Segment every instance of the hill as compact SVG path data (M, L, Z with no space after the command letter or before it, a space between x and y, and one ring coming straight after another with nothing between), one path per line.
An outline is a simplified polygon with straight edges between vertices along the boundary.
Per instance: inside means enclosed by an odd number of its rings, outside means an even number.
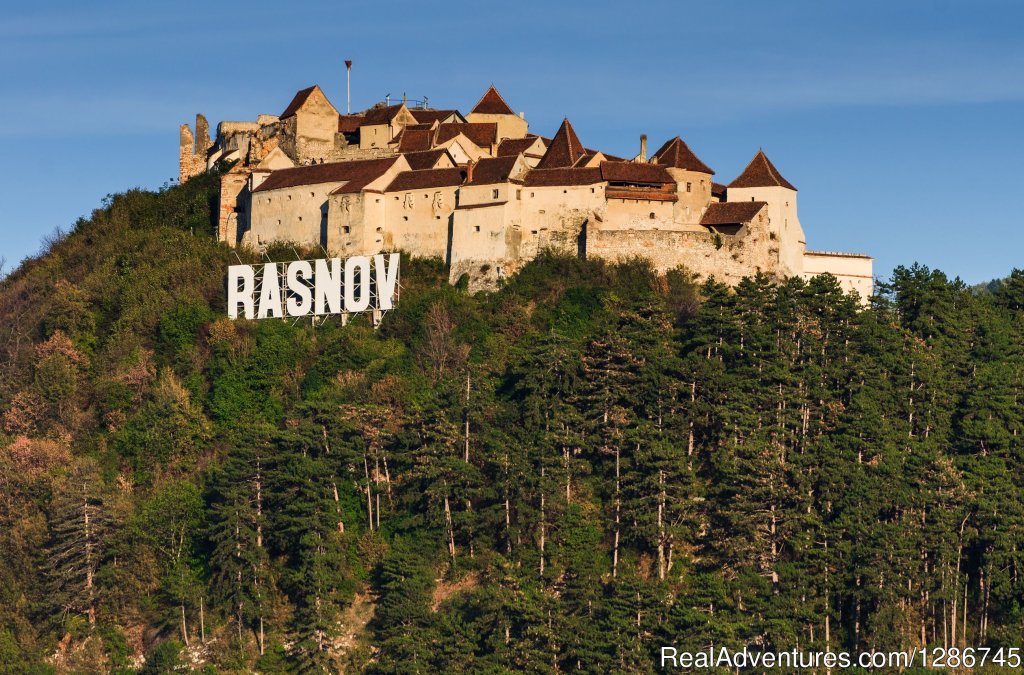
M659 648L888 649L940 646L1019 646L1024 624L1024 497L1016 480L1024 468L1024 272L984 296L923 266L900 268L864 311L828 277L776 285L754 277L733 290L712 281L697 286L681 271L660 278L641 260L619 265L542 255L495 293L471 295L448 284L440 261L403 260L402 304L375 330L365 323L232 322L224 316L223 274L236 254L207 234L217 175L208 174L162 191L119 194L0 283L0 661L12 672L165 672L179 663L210 672L338 670L468 672L514 670L653 671ZM277 261L297 255L283 245L269 253Z

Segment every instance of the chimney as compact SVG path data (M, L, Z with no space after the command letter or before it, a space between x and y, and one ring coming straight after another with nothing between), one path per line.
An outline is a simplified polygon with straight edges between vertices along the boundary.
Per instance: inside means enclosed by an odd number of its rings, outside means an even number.
M641 134L640 139L640 148L639 161L643 163L647 161L647 134Z
M469 160L466 166L466 182L471 183L473 179L474 165L473 160Z

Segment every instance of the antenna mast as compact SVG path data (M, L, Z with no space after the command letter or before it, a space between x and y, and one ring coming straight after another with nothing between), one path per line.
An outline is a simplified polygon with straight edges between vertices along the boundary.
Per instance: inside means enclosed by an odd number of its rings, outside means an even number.
M345 60L346 70L346 87L347 99L346 114L351 114L351 90L350 86L351 78L352 60Z

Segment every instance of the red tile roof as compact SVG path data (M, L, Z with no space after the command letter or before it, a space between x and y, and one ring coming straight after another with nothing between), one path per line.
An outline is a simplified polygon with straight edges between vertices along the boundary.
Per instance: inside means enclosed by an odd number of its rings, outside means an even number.
M434 130L429 128L421 129L407 127L402 130L397 138L391 142L397 144L399 152L410 152L425 151L431 149L433 144Z
M675 184L674 180L664 167L660 165L623 161L605 161L600 164L601 175L603 179L612 183L625 183L654 185Z
M439 187L448 187L461 185L465 177L465 172L457 168L442 168L411 171L406 171L398 174L392 182L385 190L385 192L396 192Z
M680 137L676 136L665 143L654 155L658 165L705 173L713 175L714 171L700 160Z
M512 171L518 158L518 154L489 158L482 158L473 168L473 180L466 184L482 185L508 182Z
M715 182L712 182L711 187L711 192L712 196L716 196L725 197L727 193L727 186L723 184Z
M473 108L470 113L487 114L510 115L515 115L515 113L492 84Z
M265 181L253 191L260 192L298 186L347 181L356 181L368 176L372 177L367 182L380 176L397 161L397 156L388 158L329 163L283 169L272 171Z
M298 109L302 106L317 87L317 85L314 85L298 91L286 108L279 117L281 119L285 119L296 113Z
M523 185L530 186L571 186L588 185L603 182L600 168L571 168L535 169L527 173Z
M380 125L389 124L405 105L403 103L390 106L376 106L369 109L364 113L363 125Z
M439 125L434 143L437 144L444 143L461 133L480 148L489 148L496 142L497 132L497 123L447 123Z
M755 156L741 174L727 186L739 188L779 186L797 191L795 187L784 178L763 152L759 150Z
M421 109L410 109L411 113L418 123L427 123L440 122L454 115L459 119L463 119L461 114L456 110L443 110Z
M754 219L758 213L766 206L766 202L755 201L745 202L714 202L709 205L701 220L701 225L709 226L722 225L734 225L747 223Z
M362 124L364 119L363 115L339 115L338 131L344 133L353 133L357 131Z
M419 152L402 153L412 170L433 169L442 156L447 155L447 150L441 148Z
M537 169L548 169L570 167L574 165L586 152L567 117L560 126L556 135L552 138L544 155L538 164Z
M517 155L524 152L534 145L538 141L538 137L534 136L529 136L519 139L505 139L500 142L497 149L497 156Z

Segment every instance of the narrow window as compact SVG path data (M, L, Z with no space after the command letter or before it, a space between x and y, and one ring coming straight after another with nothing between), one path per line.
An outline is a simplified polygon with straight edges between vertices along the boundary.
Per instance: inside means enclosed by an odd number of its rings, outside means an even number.
M591 189L591 193L595 193L596 191L596 189L592 187Z
M350 226L344 226L343 225L342 230L344 234L349 234L350 232Z
M480 227L481 226L477 225L473 227L475 232L479 232L480 231Z
M519 200L521 199L522 190L518 189L516 191L516 199Z
M691 192L692 184L691 182L687 182L686 185L686 192L689 193Z
M497 199L499 196L499 190L497 189L493 189L492 192L492 198Z
M654 212L650 212L649 214L649 218L651 219L655 219L655 214Z

